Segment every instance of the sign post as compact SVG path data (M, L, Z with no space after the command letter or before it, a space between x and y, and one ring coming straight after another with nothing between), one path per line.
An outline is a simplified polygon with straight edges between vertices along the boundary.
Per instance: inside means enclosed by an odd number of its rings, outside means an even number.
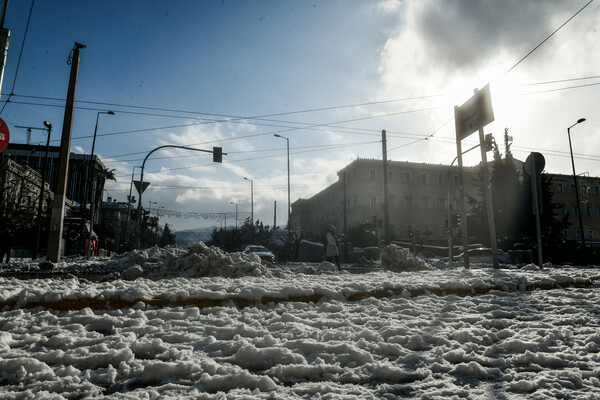
M479 145L481 149L482 162L483 188L486 205L493 264L494 268L498 267L497 243L496 238L494 217L491 191L488 180L488 171L486 151L484 144L485 140L483 128L488 124L494 121L494 115L491 100L491 94L489 84L481 90L475 89L472 97L459 107L455 107L455 123L457 146L457 153L459 172L459 185L461 201L460 207L463 244L463 257L465 268L470 268L468 253L468 238L467 217L465 199L461 141L473 133L479 130Z
M543 209L542 204L541 173L545 166L545 158L541 153L533 152L527 157L524 167L525 171L530 177L532 194L533 210L536 222L536 235L537 243L538 265L541 267L543 263L542 256L541 228L540 223L540 215Z

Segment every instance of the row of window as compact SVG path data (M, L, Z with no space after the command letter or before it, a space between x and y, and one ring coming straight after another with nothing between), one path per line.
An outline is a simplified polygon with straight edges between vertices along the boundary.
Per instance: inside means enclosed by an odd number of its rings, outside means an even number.
M425 210L432 209L431 206L430 198L425 196L420 198L420 208ZM379 196L373 195L369 195L369 206L372 208L378 208L380 204ZM435 205L437 210L447 210L447 198L437 198L437 204ZM404 208L409 209L413 209L414 206L413 201L413 197L409 196L404 196ZM389 195L389 206L391 209L395 209L399 207L396 195ZM352 199L354 208L358 205L358 197L356 194ZM351 204L349 199L348 204L350 209ZM455 200L457 205L459 200Z
M567 206L565 205L561 205L560 213L562 217L567 215ZM592 208L590 207L585 207L585 216L592 217L593 215ZM579 216L579 211L576 205L572 205L572 215L576 217ZM600 207L597 207L596 212L596 216L600 217Z
M418 177L413 177L413 173L408 171L404 173L404 182L408 184L415 183L425 184L429 183L428 173L424 172L414 174ZM447 184L447 177L443 174L437 174L437 184L442 185ZM377 170L371 169L369 172L369 180L377 180ZM393 182L394 175L393 171L388 171L388 181ZM454 185L458 185L458 175L453 175L452 177ZM355 179L356 177L355 171L352 172ZM470 178L473 180L476 178L472 177Z
M595 240L594 230L590 229L591 230L587 230L587 236L586 240ZM570 238L568 229L565 229L561 232L563 233L563 237L564 239L568 239ZM575 239L577 240L581 240L581 232L578 228L575 232Z
M583 194L588 195L592 193L592 187L588 185L584 184L582 186L581 184ZM557 183L557 189L560 193L564 192L564 185L562 182L558 182L560 183ZM600 195L600 185L594 185L593 192L595 194ZM575 193L575 184L571 182L570 187L570 192Z

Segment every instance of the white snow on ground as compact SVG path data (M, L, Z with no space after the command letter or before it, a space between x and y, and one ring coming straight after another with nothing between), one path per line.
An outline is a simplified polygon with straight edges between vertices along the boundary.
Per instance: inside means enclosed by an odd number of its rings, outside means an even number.
M203 399L398 398L443 399L600 399L600 296L597 283L600 272L597 268L515 266L497 270L478 264L470 270L438 263L433 266L407 257L396 249L384 250L383 268L355 275L351 266L340 272L331 264L261 265L259 260L240 253L228 254L200 243L187 251L175 248L131 252L120 257L37 266L37 262L16 264L3 271L19 269L29 273L27 280L5 274L0 280L0 399L75 399L79 398L132 399L185 398ZM98 270L109 280L95 281L88 279Z

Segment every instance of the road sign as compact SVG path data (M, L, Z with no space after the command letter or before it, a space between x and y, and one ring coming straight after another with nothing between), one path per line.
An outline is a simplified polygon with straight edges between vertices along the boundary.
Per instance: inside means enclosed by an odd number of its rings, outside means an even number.
M4 120L0 118L0 153L4 151L7 148L9 141L10 136L8 127Z
M458 140L462 140L474 132L482 128L486 125L494 121L494 115L491 100L491 94L489 84L479 91L476 90L474 95L462 105L455 109L456 127L456 133Z
M137 180L133 180L133 183L136 189L140 195L144 192L147 187L149 186L150 182L148 182L144 181L142 186L140 189L140 184L141 182Z

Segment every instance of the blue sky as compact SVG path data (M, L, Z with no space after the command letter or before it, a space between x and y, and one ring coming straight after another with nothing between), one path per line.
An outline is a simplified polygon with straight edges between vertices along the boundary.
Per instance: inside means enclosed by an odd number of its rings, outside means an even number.
M227 154L223 164L213 164L209 154L168 149L154 153L145 165L145 179L152 183L143 196L144 206L182 212L211 213L234 212L236 202L240 214L250 212L250 183L242 178L254 179L254 217L272 226L277 201L277 225L285 225L287 202L286 140L274 137L274 132L289 138L292 200L309 197L337 180L336 172L357 157L381 158L380 130L388 130L388 159L449 165L455 156L453 106L463 104L476 88L491 84L496 121L485 128L500 142L505 126L513 137L513 153L523 161L532 150L545 154L547 172L571 173L566 128L583 116L588 121L572 129L577 170L599 177L598 84L600 9L594 1L521 63L523 57L582 8L589 1L415 1L139 1L35 1L16 79L15 74L29 13L31 1L10 1L4 25L12 32L0 101L13 94L1 115L11 130L11 142L25 142L25 130L13 126L41 126L46 119L54 125L53 139L60 139L70 67L65 63L75 40L88 46L81 53L72 145L72 152L90 153L97 112L112 110L115 116L100 115L96 152L119 179L107 186L105 195L125 201L134 165L139 166L147 153L160 145L173 144L208 149L220 145ZM225 221L170 217L163 219L178 229L214 224L221 227ZM478 163L478 151L465 159L471 165ZM45 141L40 132L34 132L32 142Z

